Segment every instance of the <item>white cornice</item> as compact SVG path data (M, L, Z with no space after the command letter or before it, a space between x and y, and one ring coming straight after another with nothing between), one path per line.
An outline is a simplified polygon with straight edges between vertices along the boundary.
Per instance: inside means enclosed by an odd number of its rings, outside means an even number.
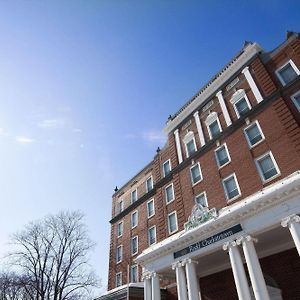
M256 43L248 45L243 51L241 55L234 59L220 72L216 75L214 79L208 83L205 87L201 89L199 93L186 105L179 111L173 119L168 121L166 126L163 131L168 134L173 130L187 117L192 113L211 96L216 94L222 85L228 81L237 71L247 64L247 62L263 49Z
M182 231L160 242L155 245L144 250L135 260L138 264L145 265L158 258L169 254L179 250L191 244L200 238L204 239L226 228L242 221L265 210L285 201L293 195L300 192L300 171L298 171L275 183L248 197L220 211L220 216L216 219L203 224L198 227L186 232Z

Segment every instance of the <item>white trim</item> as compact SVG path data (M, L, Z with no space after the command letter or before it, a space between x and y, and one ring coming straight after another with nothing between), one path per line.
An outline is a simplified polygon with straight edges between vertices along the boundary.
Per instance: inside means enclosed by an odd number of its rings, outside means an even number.
M244 128L244 134L246 138L249 148L251 149L253 148L265 140L265 137L258 121L256 121L258 120L254 121L248 125L248 126ZM262 138L259 141L252 145L251 144L250 140L248 136L247 131L250 127L254 126L256 124L259 130L260 134Z
M231 158L229 153L228 148L226 143L224 143L214 150L215 154L215 158L217 163L218 168L220 169L224 167L230 163L231 162ZM228 160L227 162L222 165L220 165L220 164L217 153L222 147L224 147L227 154Z
M218 114L215 112L211 112L208 116L205 121L209 135L209 136L211 140L215 138L216 137L212 137L211 131L210 129L210 125L216 121L217 121L217 123L219 127L220 133L222 132L222 128L219 120Z
M133 264L135 265L131 265L130 272L130 282L133 283L139 282L139 275L138 264ZM133 278L132 273L133 275L132 270L133 269L136 268L136 281L133 281Z
M205 144L205 139L201 123L199 116L199 112L197 110L193 115L195 120L198 133L200 141L201 146L204 146Z
M121 221L117 223L117 238L118 238L122 237L124 229L124 223L125 222ZM119 225L122 224L122 228L120 236L119 234Z
M121 213L124 209L124 200L123 199L119 199L118 201L117 208L118 211L117 214ZM121 207L122 205L122 209L120 209L120 204L122 203Z
M138 210L136 210L132 212L131 215L131 229L136 228L138 225ZM137 217L136 219L136 223L133 227L133 224L132 219L133 221L132 217L135 213Z
M131 204L137 201L138 199L138 197L137 188L131 191ZM133 196L132 196L135 191L136 193L136 198L134 202L133 200Z
M174 187L173 183L170 184L165 187L165 196L166 204L168 204L174 201L175 200L175 196ZM172 192L173 196L171 200L169 202L167 199L167 193L166 191L168 187L169 187L172 186Z
M204 196L206 207L208 207L208 202L207 198L206 191L204 191L202 192L197 194L194 198L195 204L197 203L196 198L202 195L204 195Z
M257 101L257 103L260 103L263 99L263 98L253 78L251 74L248 66L246 66L242 71L255 97Z
M177 149L178 162L179 164L182 163L183 159L180 140L179 134L179 130L177 128L174 132L175 137L176 151Z
M172 170L171 161L169 158L168 160L166 160L163 164L163 169L162 167L163 173L163 177L166 177L171 171ZM164 164L165 165L167 163L169 162L170 170L168 174L165 174Z
M291 99L298 111L299 113L300 111L300 102L298 105L296 98L298 96L300 96L300 90L298 91L291 96Z
M156 244L157 240L156 231L156 225L154 225L148 228L148 245L150 246L154 244ZM150 230L153 229L154 227L155 238L155 242L154 243L150 243Z
M241 196L241 192L237 178L235 173L233 173L226 177L227 178L222 179L222 183L225 194L225 195L227 202L229 202L233 201ZM229 198L227 189L226 188L225 181L226 181L231 178L232 177L233 177L235 181L238 192L238 195L234 196L233 198Z
M223 114L227 127L231 125L232 123L230 116L228 112L228 110L225 103L222 93L221 89L216 95L219 101L219 103L221 107Z
M203 180L202 172L201 167L199 162L197 162L197 163L191 166L190 169L190 174L191 178L192 186L194 186ZM199 168L200 178L198 181L194 182L192 173L192 169L196 167L198 165Z
M194 131L190 131L184 136L183 140L185 147L186 156L187 158L194 153L190 154L189 155L187 144L191 142L192 140L194 144L195 151L194 154L197 150L197 146L194 133L192 132Z
M145 185L146 183L146 191L147 193L151 191L152 189L153 191L154 184L153 180L153 176L151 174L146 180ZM149 191L148 189L147 182L150 178L151 179L151 183L152 187Z
M131 256L133 256L137 254L138 252L138 247L139 249L138 242L138 235L135 236L131 238L130 248L131 252ZM136 252L133 253L132 249L133 251L132 242L135 238L137 240L137 244L135 245L137 245L136 250L137 248Z
M115 286L116 288L122 286L122 272L117 272L115 275ZM120 275L120 285L117 285L117 276Z
M234 108L235 112L237 116L237 118L240 118L241 116L236 106L236 104L242 100L244 98L248 106L249 110L253 109L252 108L251 104L246 94L245 90L241 89L240 89L234 93L231 98L230 101L232 104Z
M168 233L171 234L172 234L178 231L178 226L177 213L178 212L174 211L168 214ZM175 230L171 232L170 231L170 226L169 217L174 214L175 215L176 225L176 230Z
M283 86L287 85L289 82L286 83L282 77L280 73L281 70L289 64L290 64L290 66L294 69L295 73L299 76L300 75L300 71L299 70L293 61L291 59L289 60L277 69L275 72L279 80Z
M116 252L116 263L118 264L122 262L123 258L123 245L122 244L118 246L117 245ZM118 260L118 249L122 249L121 250L120 260Z
M276 161L271 151L269 151L261 155L255 159L255 163L261 179L263 183L266 183L281 175L281 173ZM259 161L266 157L266 156L270 156L271 159L277 172L275 175L267 179L264 178L264 175L262 171L260 166Z
M148 201L147 202L147 217L148 219L154 216L155 214L155 209L154 198L153 198ZM153 214L151 215L149 215L149 209L148 205L151 201L153 204Z

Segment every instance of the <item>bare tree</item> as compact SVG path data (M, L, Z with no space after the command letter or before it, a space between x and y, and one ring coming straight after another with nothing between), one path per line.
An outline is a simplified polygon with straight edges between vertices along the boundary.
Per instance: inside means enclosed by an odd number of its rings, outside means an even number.
M10 254L11 262L22 276L19 281L19 285L21 285L30 296L30 300L50 300L87 299L90 287L97 285L97 280L88 262L88 255L94 244L89 238L83 220L83 214L79 212L63 212L56 215L49 216L42 220L31 223L22 231L14 234L12 240L16 250Z

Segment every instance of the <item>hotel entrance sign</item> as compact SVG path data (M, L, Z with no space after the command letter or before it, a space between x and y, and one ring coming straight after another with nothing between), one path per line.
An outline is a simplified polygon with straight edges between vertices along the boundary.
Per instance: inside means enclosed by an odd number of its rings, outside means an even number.
M240 224L238 224L234 226L214 235L205 239L195 243L183 249L173 253L174 259L175 259L193 252L206 247L212 244L224 239L237 233L242 231L242 228Z

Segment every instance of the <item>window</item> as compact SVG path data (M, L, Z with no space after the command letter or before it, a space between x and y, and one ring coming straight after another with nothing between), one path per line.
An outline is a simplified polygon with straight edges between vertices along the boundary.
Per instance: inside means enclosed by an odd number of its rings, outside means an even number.
M156 226L152 226L154 227L149 228L148 233L148 240L149 246L156 243Z
M121 237L123 233L123 220L121 223L120 221L117 225L117 237Z
M191 167L190 171L192 183L194 185L202 180L202 175L200 165L198 162L197 164Z
M218 167L220 168L226 165L230 162L230 157L228 152L227 145L225 144L223 144L215 150L215 155Z
M135 190L131 192L131 203L135 203L133 202L137 201L137 189L135 189Z
M121 213L124 209L124 204L123 200L119 200L118 203L118 213Z
M131 282L134 283L138 282L138 267L137 265L133 265L132 267L131 265Z
M280 174L280 172L275 160L271 152L269 152L264 154L255 160L257 168L259 172L261 178L263 182L265 182L269 181L275 177Z
M166 177L171 171L171 163L170 159L168 160L167 161L163 163L163 176Z
M135 228L137 226L138 222L138 212L136 211L132 213L131 216L131 228Z
M172 213L168 215L168 226L169 234L176 232L178 230L177 219L177 215L175 210L173 213L172 211Z
M233 174L227 177L228 178L223 179L223 185L227 201L228 200L233 200L239 197L241 194L235 174Z
M216 112L213 112L209 114L205 122L208 129L209 135L211 140L217 137L222 131L222 130L218 116Z
M259 143L264 140L264 136L258 122L256 121L257 122L253 123L244 129L247 141L250 147L251 148L258 144Z
M133 255L137 254L138 250L138 236L136 236L132 238L131 241L131 255Z
M201 193L196 196L195 197L195 203L202 205L204 207L208 207L207 199L206 194L207 193L203 192Z
M115 285L116 287L120 287L122 284L122 273L120 272L118 273L116 273L116 277L115 281L116 279Z
M299 91L293 95L292 96L291 98L298 111L300 112L300 91Z
M151 175L146 181L146 191L149 192L153 189L153 179Z
M282 85L284 86L291 82L300 75L300 71L299 70L292 60L290 60L278 69L275 72Z
M197 148L195 140L194 133L191 131L190 131L184 136L183 141L185 145L186 153L186 157L190 157L191 155L197 151Z
M230 101L234 107L234 109L236 113L238 118L239 118L244 115L251 109L251 105L245 92L245 90L241 89L240 89L234 93L231 98Z
M173 183L169 185L165 188L165 196L167 204L174 200L174 196Z
M117 263L120 263L122 261L123 249L122 245L121 245L117 247L116 260Z
M154 203L154 199L152 199L148 201L147 204L147 214L148 218L152 217L155 213Z

